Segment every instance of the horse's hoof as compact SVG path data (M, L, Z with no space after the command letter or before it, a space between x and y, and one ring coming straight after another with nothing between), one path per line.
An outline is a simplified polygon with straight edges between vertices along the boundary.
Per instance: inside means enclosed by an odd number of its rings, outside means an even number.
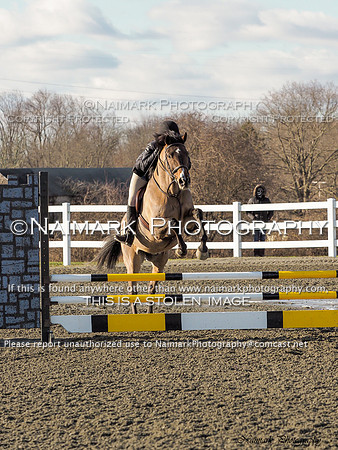
M196 251L196 257L200 260L205 260L209 258L209 250L205 251L207 252L202 252L199 248Z
M186 257L187 256L187 252L183 252L182 250L178 248L177 250L176 248L175 254L177 257L182 258Z

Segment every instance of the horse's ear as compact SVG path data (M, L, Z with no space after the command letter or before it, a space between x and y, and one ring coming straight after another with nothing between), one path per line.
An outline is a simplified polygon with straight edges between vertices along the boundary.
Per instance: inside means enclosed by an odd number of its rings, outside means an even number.
M181 136L181 137L183 141L184 144L187 138L187 132L185 132L184 135Z

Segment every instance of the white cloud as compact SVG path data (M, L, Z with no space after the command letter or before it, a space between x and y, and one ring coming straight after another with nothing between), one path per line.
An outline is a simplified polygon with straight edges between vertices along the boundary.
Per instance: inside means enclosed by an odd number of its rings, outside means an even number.
M0 9L0 43L4 45L23 44L38 40L58 37L62 35L78 34L99 35L120 35L108 21L104 17L99 9L89 4L84 0L33 0L28 3L24 11L15 10L9 11L4 9Z
M16 53L8 51L3 54L3 63L7 68L8 78L29 80L65 84L65 88L46 85L51 91L68 92L72 90L66 85L77 85L88 86L88 89L72 89L75 95L121 100L167 99L188 100L200 97L212 97L242 99L258 99L270 89L278 89L287 81L306 81L316 78L322 82L337 79L338 73L334 51L313 49L311 51L301 48L291 51L267 50L252 50L227 52L227 56L221 56L211 59L204 65L191 56L180 54L160 56L140 53L131 55L121 55L118 64L105 53L100 54L90 48L76 44L68 45L66 49L60 44L55 46L54 51L49 51L48 43L40 43L18 49ZM16 87L22 90L35 91L38 87L23 84ZM91 90L90 86L101 90Z
M207 1L203 0L195 1L172 0L154 8L150 11L150 15L153 20L157 22L156 31L166 36L171 39L176 50L185 51L196 51L207 50L216 46L223 46L238 35L243 24L258 22L258 9L252 1L244 0L213 0Z
M116 31L101 11L85 0L33 0L28 3L25 12L0 10L0 41L8 43L8 47L2 45L2 67L0 77L33 81L51 82L49 90L116 99L140 100L152 98L193 99L189 96L215 96L222 98L257 99L269 89L278 89L287 81L306 81L316 78L320 81L336 80L338 74L335 49L325 43L337 42L332 38L338 29L337 19L321 13L291 10L262 10L258 3L248 0L172 0L159 4L148 12L152 20L152 27L140 25L136 33L127 35ZM5 82L2 87L34 91L41 86ZM84 85L89 89L71 89L66 85ZM99 36L110 37L104 41L95 39ZM115 16L111 18L117 25L119 17ZM89 87L104 89L99 91Z
M322 12L304 11L300 10L276 9L263 10L258 2L243 0L211 0L207 2L203 0L190 1L182 0L172 0L152 9L150 13L151 18L159 24L155 30L171 40L176 51L203 51L225 46L237 41L251 43L256 42L301 40L309 43L325 41L337 46L338 30L338 18L328 16Z
M80 85L87 86L91 84L91 77L102 75L103 76L109 72L114 71L118 64L118 60L109 54L86 45L68 42L66 46L63 42L54 42L52 46L49 42L38 42L16 48L14 52L12 48L2 50L2 66L7 68L5 74L1 73L1 91L19 90L29 94L43 87L51 91L67 93L73 92L76 95L83 92L85 94L88 90L82 90L71 88L71 85Z
M338 18L331 17L321 12L304 11L275 9L273 10L267 10L259 12L260 25L254 24L247 25L243 31L243 37L260 40L264 39L275 40L279 39L288 41L293 40L301 41L310 43L315 42L320 44L323 40L327 43L337 45L338 31Z
M117 59L101 50L94 49L89 46L75 43L67 43L67 46L62 42L54 42L52 46L47 42L40 42L16 48L15 54L12 50L3 51L2 56L2 60L15 61L16 69L19 73L29 73L34 70L42 73L46 71L69 70L80 69L107 68L116 67L118 63ZM10 71L11 64L7 67ZM24 67L27 70L23 71Z
M110 76L96 76L93 81L96 87L118 90L110 96L127 98L133 100L152 97L152 92L158 98L158 94L164 94L163 97L167 98L170 93L182 94L199 91L208 88L208 80L205 76L203 66L199 66L199 71L189 65L194 62L191 58L180 55L163 56L138 54L131 56L125 55L120 57L120 64Z
M0 35L2 68L0 76L7 79L2 81L2 90L11 89L15 82L9 82L8 79L21 79L27 82L31 81L36 84L28 87L32 92L38 81L56 84L88 84L88 79L92 73L101 74L113 69L118 65L118 59L108 46L102 47L102 42L92 39L98 36L106 36L116 39L121 39L122 33L117 33L98 8L92 5L85 0L35 0L27 2L25 10L14 9L10 11L0 8L0 27L2 31ZM17 89L27 88L28 84L24 84L14 87Z
M319 50L315 49L309 50L300 47L292 51L269 50L262 51L256 50L251 50L238 52L231 54L229 53L225 61L224 57L214 60L208 71L211 86L222 86L214 90L214 96L231 95L238 98L257 99L268 90L280 88L286 81L308 81L316 78L323 82L337 79L338 73L338 68L336 64L336 55L334 50Z
M120 64L114 71L113 76L95 76L92 80L95 86L108 89L105 93L109 98L134 100L154 97L158 99L175 98L179 100L192 100L192 96L214 96L223 99L229 98L254 100L259 98L269 90L279 88L287 81L307 81L316 78L324 82L336 79L338 75L338 71L335 61L335 52L331 50L307 50L300 48L291 51L269 50L251 50L227 53L227 57L220 57L214 58L204 65L198 64L196 60L190 56L176 55L170 57L146 56L138 55L131 58L126 56L122 58ZM130 66L137 67L137 70L130 70ZM117 92L108 92L112 88ZM153 96L146 93L154 93Z

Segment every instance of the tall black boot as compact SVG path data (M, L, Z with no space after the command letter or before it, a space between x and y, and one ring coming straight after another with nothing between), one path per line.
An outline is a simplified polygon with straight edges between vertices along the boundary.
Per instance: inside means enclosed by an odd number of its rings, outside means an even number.
M254 249L254 257L256 257L260 256L260 249Z
M116 240L129 246L131 246L133 242L135 235L136 232L137 218L136 208L128 205L127 208L127 216L125 230L125 234L120 234L115 236Z

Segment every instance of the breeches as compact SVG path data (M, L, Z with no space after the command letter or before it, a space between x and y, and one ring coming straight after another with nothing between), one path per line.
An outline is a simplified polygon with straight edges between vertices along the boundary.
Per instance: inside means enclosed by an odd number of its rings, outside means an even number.
M136 202L136 195L139 189L140 189L147 184L147 181L140 177L134 173L133 174L131 180L129 189L128 204L130 206L135 206Z

